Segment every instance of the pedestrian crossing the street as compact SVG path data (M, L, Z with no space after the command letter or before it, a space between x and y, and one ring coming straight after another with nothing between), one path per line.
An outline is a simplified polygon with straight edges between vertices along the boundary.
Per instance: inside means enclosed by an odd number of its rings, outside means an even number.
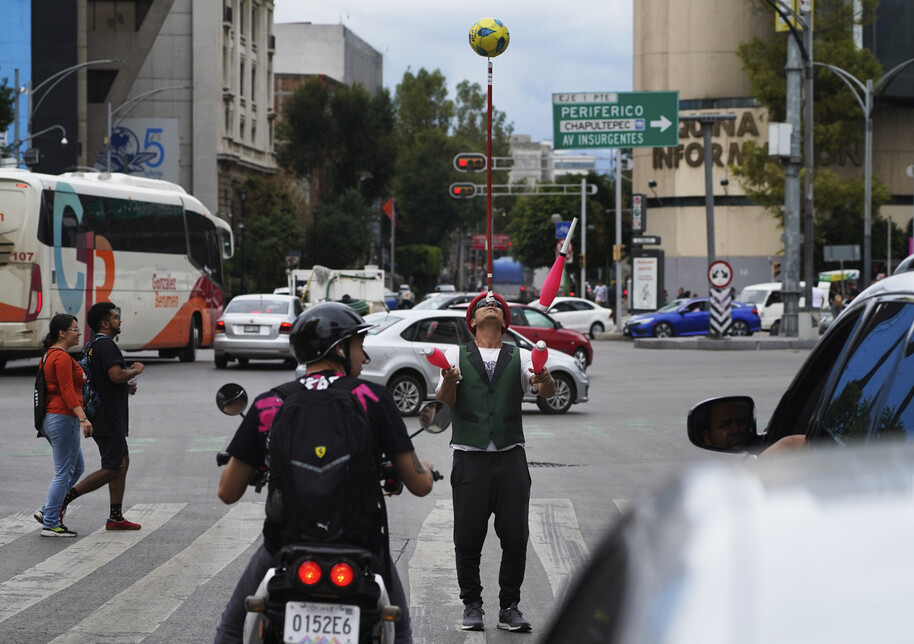
M175 526L194 514L186 503L155 503L134 505L125 512L144 527L138 531L106 531L104 527L69 540L39 540L39 527L28 511L0 518L0 626L0 642L52 642L56 644L210 641L221 609L230 594L252 546L260 539L264 513L263 501L236 503L193 539L174 544ZM456 619L462 612L454 571L452 533L453 517L450 499L437 501L420 526L420 530L397 565L408 587L415 642L438 642L443 631L449 631L462 642L485 641L485 633L460 633ZM540 561L546 578L538 580L557 603L589 555L570 499L532 499L530 514L530 553ZM167 625L187 603L196 606L197 631L177 640ZM56 631L48 618L60 596L78 595L83 609L73 610ZM140 569L134 578L123 580L125 555L133 560L158 556L156 565ZM21 630L23 623L51 629L37 637ZM105 575L119 574L116 584L104 584ZM15 550L15 562L5 559L6 550ZM34 553L41 553L35 561L27 559ZM108 572L110 567L118 567L119 573ZM102 596L98 589L112 588ZM199 593L206 595L205 601L195 596ZM232 563L234 568L219 576ZM38 542L32 548L27 540Z

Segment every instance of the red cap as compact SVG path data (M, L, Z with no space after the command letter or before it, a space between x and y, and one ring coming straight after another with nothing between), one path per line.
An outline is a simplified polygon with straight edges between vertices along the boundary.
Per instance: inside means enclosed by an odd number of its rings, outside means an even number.
M471 324L476 304L482 299L487 297L489 291L484 291L474 298L470 303L467 309L466 318L466 324L471 333L475 336L475 328ZM497 302L501 305L504 317L504 325L503 330L507 331L510 325L510 311L507 303L500 295L492 293Z

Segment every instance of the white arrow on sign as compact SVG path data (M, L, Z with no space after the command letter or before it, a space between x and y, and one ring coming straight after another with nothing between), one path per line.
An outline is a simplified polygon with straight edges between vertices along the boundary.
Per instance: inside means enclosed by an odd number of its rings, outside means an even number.
M651 120L649 126L659 128L662 133L673 123L665 117L666 116L661 115L660 120Z

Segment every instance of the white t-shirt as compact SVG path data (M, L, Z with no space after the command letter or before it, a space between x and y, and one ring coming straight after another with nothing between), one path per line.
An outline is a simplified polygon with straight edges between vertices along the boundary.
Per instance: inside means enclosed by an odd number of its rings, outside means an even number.
M529 381L532 374L532 356L530 351L517 346L521 363L521 376L520 380L523 394L533 393L533 387ZM492 377L500 349L479 347L479 350L487 372ZM490 441L486 450L481 450L471 446L452 444L452 449L465 451L505 451L523 443L509 445L501 450L495 448L494 442ZM459 365L459 345L449 345L444 353L449 365ZM436 392L440 390L443 383L443 376L439 374L439 380L436 388Z

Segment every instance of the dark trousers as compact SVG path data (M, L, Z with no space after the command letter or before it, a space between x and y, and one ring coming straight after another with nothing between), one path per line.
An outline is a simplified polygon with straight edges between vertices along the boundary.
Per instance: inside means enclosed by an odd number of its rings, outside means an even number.
M502 553L499 575L499 602L502 609L520 600L520 590L525 575L526 551L529 534L528 516L531 482L524 449L517 447L504 452L454 451L451 478L454 513L454 538L457 574L461 600L466 604L481 601L480 560L490 515L495 514L494 528L500 541Z

